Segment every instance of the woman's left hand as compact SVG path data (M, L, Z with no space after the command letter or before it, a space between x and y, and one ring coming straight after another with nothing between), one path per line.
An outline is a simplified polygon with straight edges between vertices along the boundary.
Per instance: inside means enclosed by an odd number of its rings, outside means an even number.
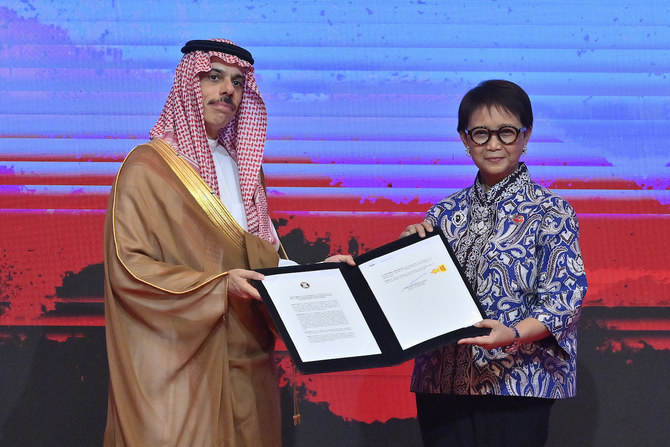
M486 349L492 349L511 345L515 337L513 329L496 320L486 319L474 324L475 327L484 328L490 328L491 330L489 335L467 338L462 339L458 341L458 344L471 344L480 346Z

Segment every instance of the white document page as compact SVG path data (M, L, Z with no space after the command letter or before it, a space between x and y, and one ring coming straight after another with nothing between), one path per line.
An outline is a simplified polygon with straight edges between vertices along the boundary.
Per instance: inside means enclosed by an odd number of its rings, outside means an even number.
M460 328L466 327L483 320L467 288L441 239L435 235L388 254L360 264L359 268L377 299L402 348L406 349L433 338Z
M326 360L380 354L381 352L354 298L339 269L320 270L269 275L264 278L262 282L273 302L303 362Z

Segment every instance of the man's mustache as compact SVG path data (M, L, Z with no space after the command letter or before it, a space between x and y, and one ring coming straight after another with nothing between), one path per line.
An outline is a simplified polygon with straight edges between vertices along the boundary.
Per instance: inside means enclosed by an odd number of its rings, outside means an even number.
M234 109L232 110L236 110L236 107L231 97L229 96L223 96L219 99L213 99L209 101L209 104L213 104L219 102L223 102L229 105Z

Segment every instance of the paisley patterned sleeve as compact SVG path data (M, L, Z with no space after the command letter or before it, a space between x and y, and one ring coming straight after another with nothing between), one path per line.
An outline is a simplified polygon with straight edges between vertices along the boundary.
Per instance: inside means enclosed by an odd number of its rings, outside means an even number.
M537 243L537 256L538 278L537 286L538 302L533 308L530 316L539 320L548 328L561 347L571 356L576 355L576 334L581 305L587 290L587 283L581 251L579 245L579 227L577 217L571 205L561 197L553 196L543 218Z

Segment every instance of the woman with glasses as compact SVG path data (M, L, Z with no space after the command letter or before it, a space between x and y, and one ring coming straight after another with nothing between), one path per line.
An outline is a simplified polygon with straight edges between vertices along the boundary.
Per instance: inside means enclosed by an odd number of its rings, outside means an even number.
M533 128L533 115L529 97L519 86L509 81L489 80L481 83L464 96L459 108L457 129L466 151L479 170L472 185L443 199L428 211L424 222L408 226L400 236L416 233L423 235L437 226L444 232L488 318L476 325L491 329L489 335L466 339L416 358L410 389L416 394L418 418L425 446L543 446L548 436L549 414L553 401L576 395L576 375L577 323L587 284L578 240L579 228L574 210L566 200L532 180L527 167L520 159L525 153Z

